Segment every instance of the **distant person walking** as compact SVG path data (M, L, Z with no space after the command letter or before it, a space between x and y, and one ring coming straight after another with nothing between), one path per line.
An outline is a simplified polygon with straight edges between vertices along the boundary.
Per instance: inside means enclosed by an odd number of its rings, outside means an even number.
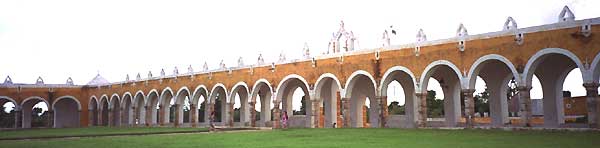
M282 125L283 127L281 128L287 129L288 125L288 118L287 111L284 111L282 117Z

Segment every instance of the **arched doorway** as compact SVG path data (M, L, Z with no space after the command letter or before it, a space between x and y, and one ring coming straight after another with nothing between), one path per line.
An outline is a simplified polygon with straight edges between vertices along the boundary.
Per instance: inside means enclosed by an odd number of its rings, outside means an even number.
M81 106L78 100L75 98L71 96L64 96L56 99L53 104L52 109L54 113L54 128L67 128L80 127L80 116Z
M348 115L347 116L350 123L350 127L379 127L378 115L377 112L376 107L369 107L372 106L376 106L377 102L375 101L376 95L376 90L375 82L373 78L368 72L360 70L353 73L348 79L346 85L346 92L345 97L348 103L349 111L347 111Z

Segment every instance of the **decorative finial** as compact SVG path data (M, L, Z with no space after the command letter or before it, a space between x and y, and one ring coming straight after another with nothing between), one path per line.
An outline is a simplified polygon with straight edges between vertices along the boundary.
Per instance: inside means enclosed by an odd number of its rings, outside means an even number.
M427 37L423 30L424 29L419 29L419 30L416 36L416 41L418 42L422 42L427 41Z
M205 62L203 66L203 71L205 71L205 72L209 70L207 62Z
M568 6L564 6L561 12L558 17L560 23L561 22L573 21L575 20L575 16L573 12L570 10Z
M467 29L465 27L462 23L459 25L459 29L458 27L456 35L458 37L463 37L468 35Z
M503 30L513 30L517 29L517 24L515 20L511 17L509 16L505 22L504 25Z
M138 74L137 72L136 81L140 81L141 80L141 76L139 72Z
M44 83L44 82L41 76L39 76L36 81L36 85L43 85Z
M188 70L188 74L193 74L193 70L192 65L189 65Z
M66 79L66 85L74 85L74 83L71 77L68 77L67 81Z
M219 66L221 70L225 70L226 68L226 64L225 66L224 60L221 60L220 64L219 65Z
M126 74L126 77L125 82L129 82L130 80L130 78L128 74Z
M307 43L307 42L304 43L303 52L303 56L305 59L309 59L311 58L310 53L309 47Z
M13 84L12 79L9 77L11 76L7 76L5 79L4 83L2 84L7 85Z
M238 62L238 67L243 67L244 65L242 57L239 57Z
M151 79L153 76L151 71L149 71L148 74L148 79Z
M180 75L179 74L177 66L175 66L173 71L173 75L178 76L176 75Z
M278 63L282 63L286 61L286 58L284 52L282 51L279 56L279 58Z
M161 69L160 76L161 77L165 77L166 73L165 73L164 69L165 68Z
M265 64L264 59L262 54L259 54L257 62L257 65L264 65Z

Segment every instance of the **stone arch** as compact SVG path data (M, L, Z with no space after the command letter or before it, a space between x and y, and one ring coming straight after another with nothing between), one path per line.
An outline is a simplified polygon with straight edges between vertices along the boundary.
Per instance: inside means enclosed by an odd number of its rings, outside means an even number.
M345 89L346 93L344 95L349 105L348 107L349 111L347 116L350 123L346 126L355 127L379 127L378 115L372 116L377 113L376 107L374 105L378 104L376 100L377 90L377 85L374 78L371 74L366 71L362 70L357 71L353 72L347 80ZM365 107L367 98L371 107L367 111ZM368 118L364 119L362 118L368 117Z
M109 113L110 103L108 96L105 94L101 96L99 107L99 125L106 126L108 126L109 122L108 123L109 117Z
M489 96L489 103L491 122L492 126L497 127L503 126L509 122L508 115L508 99L506 95L508 92L507 85L513 77L518 85L520 82L519 75L513 64L503 56L495 54L489 54L481 57L472 64L467 77L465 81L468 81L468 86L465 86L469 89L475 91L475 84L478 76L484 80ZM473 109L472 113L476 112Z
M250 98L251 102L257 103L257 97L261 98L260 99L260 112L259 119L255 120L259 123L255 123L255 125L259 126L263 126L267 127L272 125L270 124L272 112L271 111L273 99L272 100L273 92L273 88L271 84L268 80L264 79L258 79L254 84L252 88L251 96Z
M229 98L227 88L224 84L220 83L216 83L218 84L215 84L210 92L209 98L210 96L209 103L214 106L212 106L214 112L215 111L216 116L215 118L220 120L222 124L229 123L229 114L228 114L230 110L227 100L229 100ZM219 99L220 103L216 101Z
M114 126L120 126L121 124L121 106L120 102L121 99L119 95L115 93L110 97L109 110L112 112L110 113L109 114L109 125Z
M600 54L596 54L596 55L591 63L590 68L590 73L588 75L592 77L590 78L584 79L584 82L587 83L591 83L596 82L596 83L600 82Z
M13 99L7 96L0 96L0 106L4 106L6 103L11 102L14 106L13 111L21 111L19 104ZM23 125L18 125L17 119L19 115L20 114L15 113L13 119L13 123L12 127L17 128L18 126L22 126ZM4 127L0 127L1 128L10 128L10 126L6 126ZM1 111L4 112L4 110ZM9 79L8 77L7 79Z
M47 108L48 108L48 111L52 111L51 104L44 98L37 96L32 96L23 100L20 105L22 113L22 127L25 128L31 128L32 126L32 110L34 105L40 102L44 102L45 103Z
M170 119L171 113L171 101L175 96L173 90L169 87L165 87L167 88L164 88L160 95L159 100L159 106L161 114L159 116L160 124L163 125L169 123L171 123ZM161 118L162 116L162 120Z
M98 101L97 97L94 95L93 94L90 98L90 99L88 102L88 126L95 126L99 125L99 115L98 117L99 112L100 104Z
M72 96L61 96L53 101L52 105L52 109L54 113L54 128L76 127L80 127L80 119L81 105L78 99Z
M188 102L191 105L192 96L191 95L189 90L187 86L183 86L177 91L176 95L175 99L176 98L175 104L176 104L175 112L176 120L175 118L176 125L178 125L183 123L187 120L183 119L187 117L183 116L185 115L184 108L186 96L188 98ZM188 122L191 121L191 115L188 114L187 119ZM191 110L191 106L190 107Z
M145 107L146 102L145 95L143 91L140 90L136 92L134 97L133 98L132 107L133 105L133 124L140 125L142 125L146 123L146 111Z
M156 89L151 89L146 97L146 107L148 108L146 112L146 124L149 125L155 125L159 123L158 119L158 109L157 109L159 106L159 93Z
M558 127L565 122L564 120L563 93L562 93L564 81L569 72L576 68L580 68L583 80L590 79L586 72L585 68L577 56L567 50L558 48L547 48L539 51L530 58L525 67L523 75L523 81L527 84L524 86L531 86L533 75L536 75L542 84L543 98L543 115L544 121L543 126L548 127Z
M239 118L239 122L243 124L249 123L250 117L250 111L248 102L250 102L248 98L249 98L249 90L248 86L245 82L241 81L240 81L233 86L230 95L229 93L230 98L229 102L233 105L236 101L236 96L240 95L239 96L240 101ZM235 114L235 107L232 107L234 112L234 116Z
M133 97L131 93L130 92L126 92L122 95L121 104L121 108L122 112L121 117L121 124L129 125L133 125L133 101Z
M194 113L193 116L197 116L198 118L197 122L204 122L209 120L207 120L208 114L207 107L209 98L208 91L207 87L204 85L198 85L195 89L192 96L192 106L196 106L199 111ZM202 103L200 103L200 98L203 97Z
M386 122L388 127L402 127L409 128L416 127L416 122L418 114L417 110L418 106L417 104L418 102L415 92L417 91L416 78L412 72L408 68L401 66L395 66L388 69L384 74L380 82L379 91L380 89L380 95L382 99L381 103L385 103L387 106L380 106L387 108L388 97L387 94L388 88L390 84L395 81L400 84L404 93L404 99L405 115L401 116L389 116L395 118L401 118L403 122L398 125L394 125L394 123L390 122Z
M314 100L318 101L318 105L316 117L317 117L315 127L333 128L337 127L343 124L341 120L341 96L342 86L338 78L334 74L330 73L325 73L320 76L315 83L315 87L314 89L316 98Z
M309 127L310 123L307 122L310 116L309 112L313 108L309 105L310 99L311 101L309 90L310 92L310 88L307 81L299 75L295 74L290 74L282 79L277 87L276 100L281 101L282 108L281 112L282 116L287 111L289 118L289 122L288 126L293 127ZM301 89L305 95L303 99L307 102L305 108L306 114L304 115L293 115L293 96L296 89ZM277 106L280 104L275 104L273 105Z
M440 84L444 95L443 104L444 114L443 114L445 126L453 127L458 125L459 120L461 117L461 95L462 85L461 85L463 81L462 76L458 68L452 63L448 61L444 60L439 60L431 63L426 67L422 74L421 81L421 91L423 94L427 94L427 88L429 83L429 79L432 78L436 79ZM428 115L420 115L426 118Z
M92 95L90 98L89 102L88 100L88 110L91 109L97 109L99 108L99 104L98 99L95 95ZM94 102L94 104L91 103Z

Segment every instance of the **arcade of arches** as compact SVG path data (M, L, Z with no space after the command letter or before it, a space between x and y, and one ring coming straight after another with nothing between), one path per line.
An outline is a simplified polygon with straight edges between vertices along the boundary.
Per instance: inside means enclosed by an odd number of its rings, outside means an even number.
M205 71L196 73L178 74L112 83L81 85L13 84L6 82L0 86L0 105L11 104L15 107L9 114L11 122L5 125L17 128L30 128L36 121L43 121L44 127L127 126L207 126L210 115L214 112L217 126L242 127L280 127L280 117L285 112L289 113L289 127L331 128L348 127L396 127L409 128L438 126L455 127L487 126L494 127L549 127L553 128L570 127L596 128L600 122L598 88L600 80L600 31L600 18L585 20L571 20L542 26L501 31L471 36L467 35L440 41L425 41L418 44L332 54L287 63L261 64L228 70ZM583 82L579 87L587 92L581 108L583 122L572 123L564 102L563 86L566 77L574 69L580 71ZM389 109L394 109L388 102L388 86L393 83L401 86L402 95L401 114L390 114ZM487 97L486 105L490 107L485 115L477 113L480 107L475 87L478 77L485 82ZM530 92L534 84L533 78L539 79L544 99L531 99ZM428 87L434 80L442 89L436 93L444 96L429 100ZM303 112L296 115L294 95L296 91L302 92ZM45 116L35 116L36 104L46 105ZM439 104L439 112L429 109ZM510 82L517 84L510 88Z

